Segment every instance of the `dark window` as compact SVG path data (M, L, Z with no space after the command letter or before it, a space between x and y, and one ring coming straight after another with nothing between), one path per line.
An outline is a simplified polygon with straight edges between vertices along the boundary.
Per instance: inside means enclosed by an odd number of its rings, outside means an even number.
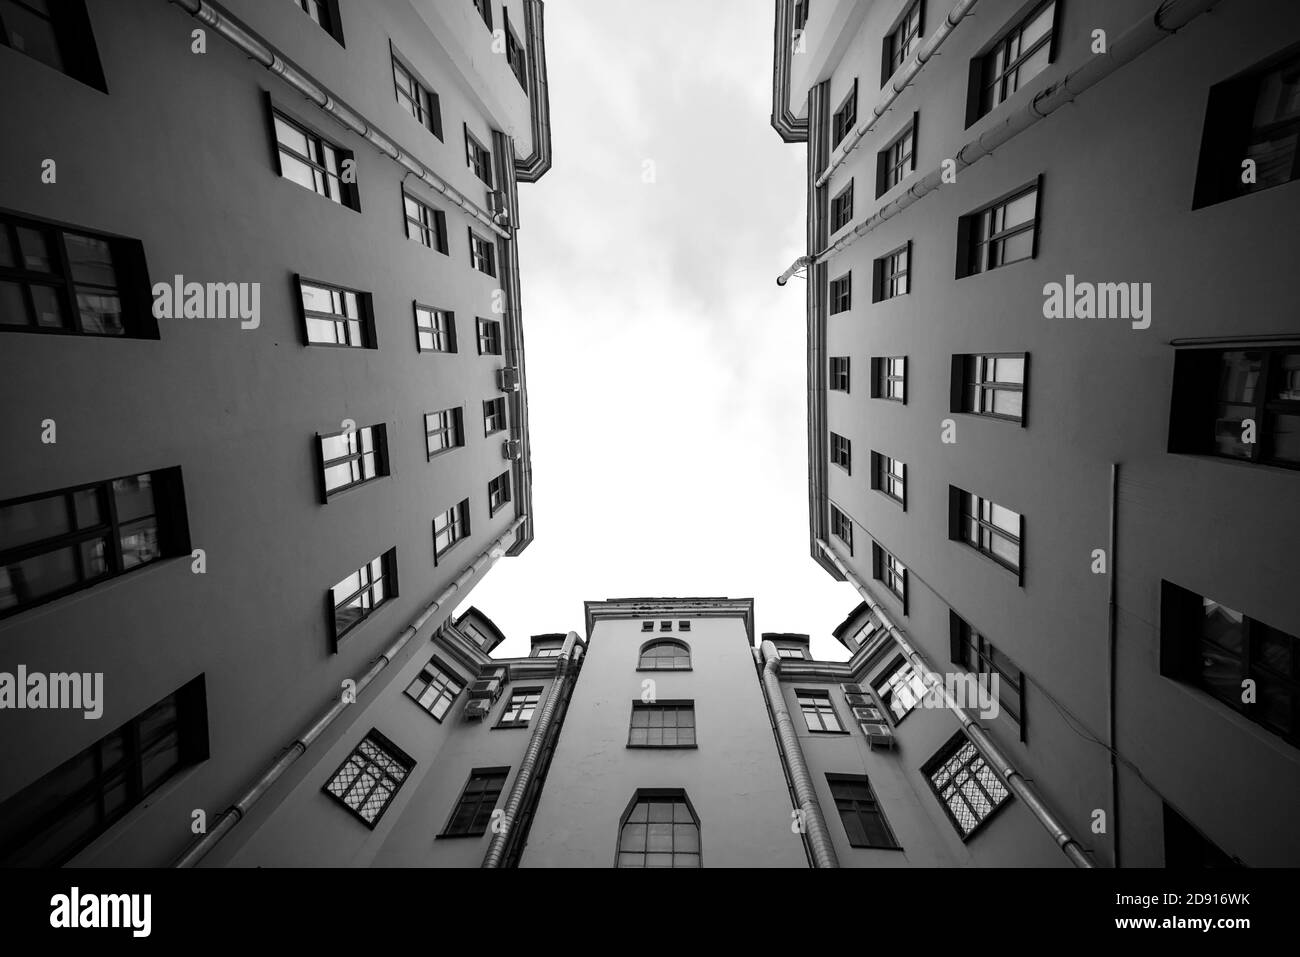
M1010 793L1006 785L966 736L959 731L922 769L933 791L947 812L951 822L965 841L1000 807L1009 799Z
M954 355L952 361L951 411L975 414L1023 423L1025 411L1025 389L1028 358L1026 353L1012 354L976 354Z
M950 611L950 627L951 661L980 676L998 675L999 707L1020 728L1020 740L1027 740L1024 703L1025 683L1023 672L1002 653L955 612Z
M802 648L794 647L777 647L777 653L779 658L789 660L807 660L808 656Z
M435 656L423 668L405 690L406 694L438 721L442 720L464 687L464 681L451 669L446 666Z
M696 746L696 735L694 705L692 701L664 701L652 703L633 702L627 747L642 748L687 748Z
M330 594L334 640L337 645L346 635L388 601L397 596L396 553L395 547L373 559L332 587Z
M421 352L432 352L455 353L457 349L454 312L448 310L427 306L413 302L417 339L417 349Z
M873 261L873 303L882 301L910 293L911 241Z
M1176 351L1169 451L1222 457L1295 469L1300 467L1300 346L1293 345L1270 349L1248 348L1222 350L1182 349Z
M839 733L844 731L835 711L828 692L816 690L796 689L797 702L805 719L808 731Z
M1178 869L1237 869L1243 866L1241 862L1225 853L1206 838L1168 805L1163 804L1164 867Z
M679 631L691 631L691 620L682 620L678 622L678 627Z
M0 0L0 43L99 90L106 92L106 85L84 0Z
M842 102L840 107L833 116L833 128L831 148L834 149L853 129L856 123L857 93L857 77L853 81L852 89Z
M852 848L863 848L901 849L885 818L867 777L832 774L827 774L827 780L836 808Z
M464 132L468 165L474 172L476 176L490 188L493 184L491 152L485 147L468 131L468 127L464 126Z
M490 516L511 501L510 471L505 471L490 481L488 487L489 512Z
M879 581L902 603L905 616L908 609L908 570L892 553L873 541L872 545L873 557L873 579Z
M307 344L372 349L377 348L375 337L370 295L359 291L309 280L298 277L298 283L302 306Z
M317 436L326 499L345 490L389 474L386 429L384 424Z
M659 639L644 644L639 652L638 670L692 670L690 647L686 643L672 639Z
M487 275L495 278L496 274L495 257L495 247L491 240L485 239L475 234L472 228L468 228L471 267Z
M542 687L516 688L511 694L501 714L496 727L501 728L527 728L535 712L538 708L543 691ZM558 657L560 648L552 649ZM536 654L535 657L547 657L547 655Z
M141 242L58 225L0 212L0 331L10 331L158 339L158 329L152 306L152 294Z
M200 676L0 803L0 865L7 867L55 867L63 865L177 773L208 758L207 713L204 676Z
M642 621L642 632L652 632L654 629L654 621Z
M912 119L904 129L883 149L877 153L877 180L876 197L882 196L915 170L916 158L916 138L919 117L914 114Z
M443 832L441 837L470 836L480 836L486 833L494 809L503 789L509 773L509 768L488 768L473 770L458 800L454 811Z
M850 392L850 357L830 357L829 389L833 391Z
M883 39L881 87L885 85L893 74L906 63L915 51L921 45L923 32L923 0L914 0L906 8L895 25Z
M305 12L312 20L333 37L342 45L343 41L337 0L294 0L297 6Z
M831 281L829 285L829 313L834 314L849 310L851 306L851 273L848 273Z
M0 502L0 619L163 559L190 554L190 544L181 469L171 468Z
M481 318L477 318L478 348L478 355L500 355L502 351L501 332L501 325L499 321Z
M950 486L950 539L963 542L1012 571L1020 573L1022 565L1023 518L1020 514L972 493Z
M809 14L810 0L795 0L793 11L793 31L799 31L805 28Z
M507 426L506 406L504 396L483 402L485 435L490 435L504 430Z
M894 356L892 357L872 357L871 362L871 398L879 398L906 403L906 357Z
M838 195L833 198L831 205L831 231L835 232L849 224L853 216L853 190L854 184L851 179L849 183Z
M672 631L672 621L660 621L660 632L668 632Z
M841 540L848 548L851 557L853 553L853 527L852 522L845 513L844 513L833 504L829 506L831 531L833 535Z
M447 238L446 221L444 212L429 205L403 191L403 200L406 234L408 238L445 255L449 254Z
M425 419L427 459L431 459L441 452L464 445L463 413L460 407L427 414Z
M486 26L489 30L493 30L491 0L473 0L474 5Z
M377 731L372 730L358 745L324 786L323 790L344 805L372 829L387 808L401 785L415 765L414 761Z
M439 98L437 94L418 81L413 72L393 54L392 59L392 66L397 100L405 110L439 139L443 139Z
M355 183L343 182L344 163L354 158L352 153L339 147L311 129L278 110L272 109L272 120L276 139L279 170L281 176L336 203L356 210L360 209L358 190Z
M523 47L510 24L508 10L502 9L507 61L521 87L527 92L526 67L526 57Z
M880 700L889 710L895 723L899 722L909 713L921 704L925 697L927 690L924 680L910 660L900 656L891 663L890 667L873 681L872 686Z
M1010 196L960 218L958 226L958 245L957 278L966 277L1036 256L1039 186L1035 183L1023 188Z
M871 454L871 488L880 491L906 508L906 464L873 450Z
M850 440L831 431L829 439L830 453L831 462L851 473L851 445Z
M456 544L470 534L469 511L469 503L467 498L437 516L434 521L433 532L435 555L435 564Z
M1055 60L1056 0L1048 0L1033 9L1000 37L989 50L971 61L967 114L967 127L994 109L1041 72Z
M1162 582L1161 639L1161 674L1198 687L1224 704L1296 746L1300 746L1300 638L1211 599L1167 582Z
M701 867L700 823L684 791L646 790L638 790L620 822L617 868L696 868Z

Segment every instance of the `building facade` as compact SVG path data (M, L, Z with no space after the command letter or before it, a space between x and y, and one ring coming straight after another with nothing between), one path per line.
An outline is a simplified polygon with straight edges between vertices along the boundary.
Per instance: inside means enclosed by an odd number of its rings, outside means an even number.
M265 841L240 849L341 750L351 750L374 728L421 761L438 741L404 726L432 719L406 693L431 660L431 642L454 640L446 666L468 684L487 653L446 619L496 559L521 552L533 538L529 441L517 255L518 187L548 170L551 156L542 11L540 0L239 1L73 2L0 4L0 71L6 144L0 156L0 383L7 411L0 428L0 814L0 861L6 864L157 865L264 858ZM384 859L371 834L351 855ZM410 707L391 727L381 717L399 699Z
M777 0L772 126L808 151L807 253L778 280L806 279L810 553L832 576L854 582L873 622L859 649L894 745L871 749L867 775L877 796L947 792L949 827L936 830L921 858L978 864L1074 862L1098 866L1293 865L1300 861L1300 828L1287 808L1300 786L1300 614L1288 558L1299 546L1300 333L1289 276L1300 204L1300 10L1286 2L1128 2L1061 0ZM999 709L955 737L954 708L904 708L926 677L997 676ZM907 810L887 815L900 839L918 818ZM1026 824L1025 807L1048 841L1012 834ZM981 774L1001 762L1014 773Z

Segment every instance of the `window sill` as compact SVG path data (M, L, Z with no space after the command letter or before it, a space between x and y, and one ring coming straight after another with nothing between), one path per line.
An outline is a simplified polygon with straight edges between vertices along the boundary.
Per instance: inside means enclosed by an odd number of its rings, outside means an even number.
M698 749L698 744L682 745L647 745L627 744L626 749L645 750L693 750Z

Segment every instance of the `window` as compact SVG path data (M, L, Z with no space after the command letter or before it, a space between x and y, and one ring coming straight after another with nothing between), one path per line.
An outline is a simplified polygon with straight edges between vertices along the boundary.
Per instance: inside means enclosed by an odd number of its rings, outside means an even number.
M324 786L323 790L342 804L367 825L373 828L387 808L415 764L413 760L373 728L358 745Z
M0 619L161 560L191 552L181 469L169 468L0 502Z
M877 180L876 197L882 196L915 170L915 158L917 128L919 117L915 112L911 121L886 147L877 154Z
M805 28L809 14L810 0L795 0L793 11L793 31L799 31Z
M439 98L437 94L426 87L417 79L412 71L392 53L392 66L397 100L404 110L414 117L422 125L435 135L439 140L443 139Z
M317 436L325 500L345 490L389 474L385 425L378 425Z
M833 504L829 506L831 531L833 535L841 540L848 548L851 557L853 553L853 527L851 519Z
M415 302L413 304L417 337L417 349L421 352L432 352L453 353L457 352L457 345L454 313L449 310L435 308Z
M777 647L777 653L779 658L787 660L807 660L807 655L803 649L798 647Z
M906 508L906 464L873 450L871 454L871 488L880 491Z
M498 728L527 728L539 704L543 690L542 686L515 689L511 694L496 726ZM557 657L560 649L552 649ZM548 657L540 654L535 657Z
M833 233L846 226L851 222L853 215L853 191L854 183L851 179L849 184L838 194L833 199L831 205L831 232Z
M904 616L908 613L908 569L891 553L873 541L873 579L882 583L903 605Z
M642 632L652 632L654 629L654 621L642 621Z
M639 656L638 667L639 671L656 670L692 670L691 653L688 645L681 641L670 639L658 639L642 646Z
M1180 349L1176 351L1169 451L1215 456L1294 469L1300 468L1300 344L1276 348L1204 349ZM1245 420L1251 420L1255 426L1248 432Z
M682 620L678 622L678 629L683 632L691 630L691 624L692 624L690 620Z
M906 403L906 357L894 356L892 357L872 357L871 362L871 397Z
M1162 583L1161 630L1161 674L1196 687L1295 746L1300 746L1300 638L1247 615L1216 600L1195 593L1166 581ZM1243 701L1245 681L1254 681L1254 701Z
M407 687L405 693L436 720L441 722L464 687L464 682L456 673L446 666L437 657L433 657Z
M481 318L477 318L478 348L478 355L501 355L502 350L501 339L501 325L499 321Z
M685 793L681 790L639 789L620 820L619 845L616 866L620 868L697 868L701 866L700 823Z
M850 91L833 116L832 125L833 130L831 148L834 149L853 129L856 123L857 92L858 86L856 76Z
M862 848L901 849L888 824L866 776L827 774L826 778L836 807L851 847Z
M927 692L925 681L910 660L900 656L893 661L888 669L873 682L872 687L881 701L889 710L895 723L899 722L908 714L922 703Z
M1006 785L966 736L959 731L927 764L922 770L939 800L963 840L968 838L1008 800L1010 793Z
M958 232L957 279L1035 257L1036 253L1038 222L1038 187L1036 183L1020 189L1008 197L960 218Z
M831 462L844 469L851 474L851 441L831 431L829 441Z
M1025 401L1025 385L1028 355L1023 353L982 354L954 355L952 361L951 411L975 414L1024 423Z
M563 649L559 646L542 647L534 648L530 657L539 658L551 658L560 657Z
M1178 869L1235 869L1243 866L1241 862L1225 853L1205 837L1167 804L1163 804L1164 867Z
M406 233L408 238L445 255L449 255L446 226L445 212L428 205L403 190L403 199Z
M344 163L353 157L352 153L337 146L306 126L273 107L272 120L276 139L279 175L336 203L355 210L360 210L358 191L355 184L342 181Z
M850 391L850 357L830 357L830 364L829 387L831 391L842 391L846 393Z
M342 46L343 41L337 0L291 0L316 23L336 40Z
M505 471L490 481L488 487L489 512L490 516L511 501L510 471Z
M474 5L483 21L490 31L493 29L491 5L490 0L473 0Z
M963 542L1007 568L1019 574L1021 570L1023 520L1020 514L972 493L950 486L950 539Z
M425 419L427 459L432 460L435 455L453 448L464 446L463 412L460 407L432 413L426 413Z
M370 297L368 293L308 280L298 277L307 344L372 349L377 348L375 339Z
M506 47L506 55L508 64L522 88L527 92L526 69L526 59L524 49L510 24L508 12L503 6L502 12Z
M52 3L47 0L0 0L0 43L92 87L106 92L106 85L91 26L83 0L64 0Z
M873 302L879 302L910 293L911 241L875 260L873 264Z
M638 702L633 702L628 743L628 748L696 748L695 715L693 701L661 701L653 703Z
M951 661L980 676L998 675L999 708L1019 727L1021 741L1027 740L1024 707L1025 682L1023 672L955 612L950 611Z
M141 242L54 225L38 220L0 213L0 331L8 331L158 339L158 327L152 311L152 294Z
M507 426L505 397L499 397L491 400L484 401L483 406L485 436L504 430Z
M921 44L923 31L923 0L915 0L904 9L895 25L883 39L881 87L884 87L892 75L906 63Z
M485 147L470 133L466 124L464 131L468 166L472 169L477 177L491 190L493 184L492 161L491 152Z
M469 503L467 498L435 517L433 528L435 554L435 564L457 543L470 535L469 518Z
M843 733L843 728L834 709L828 692L816 690L795 690L797 701L805 719L808 730L814 732Z
M672 621L660 621L660 632L672 632Z
M971 61L968 95L967 127L990 112L1050 65L1055 59L1055 42L1056 0L1048 0L1037 6L998 39L989 50Z
M472 228L468 228L471 267L491 277L496 277L495 254L495 248L492 242L475 234Z
M1300 49L1292 47L1262 64L1210 88L1193 199L1194 209L1291 182L1300 177ZM1242 183L1244 159L1254 161L1254 182Z
M199 676L0 803L0 864L6 868L62 866L179 772L207 759L209 751L204 676Z
M336 646L350 632L388 601L397 596L396 551L394 547L350 574L331 589L331 603L333 610L333 635Z
M831 281L829 285L829 313L834 314L849 310L851 306L851 272Z
M440 837L480 836L486 833L495 806L500 796L509 773L509 768L473 769L451 817Z

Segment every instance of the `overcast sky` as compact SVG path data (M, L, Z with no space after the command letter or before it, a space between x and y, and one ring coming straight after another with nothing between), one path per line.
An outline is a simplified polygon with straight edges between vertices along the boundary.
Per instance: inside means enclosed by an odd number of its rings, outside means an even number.
M804 147L784 144L770 125L772 5L751 0L548 0L545 7L554 165L538 184L522 184L519 239L534 484L535 540L519 558L500 560L466 602L480 607L508 636L498 655L527 655L529 635L583 629L583 601L636 596L723 596L756 600L756 630L809 633L815 657L843 660L847 653L829 634L860 600L849 584L834 582L808 555L804 285L800 278L779 289L774 277L804 249Z

